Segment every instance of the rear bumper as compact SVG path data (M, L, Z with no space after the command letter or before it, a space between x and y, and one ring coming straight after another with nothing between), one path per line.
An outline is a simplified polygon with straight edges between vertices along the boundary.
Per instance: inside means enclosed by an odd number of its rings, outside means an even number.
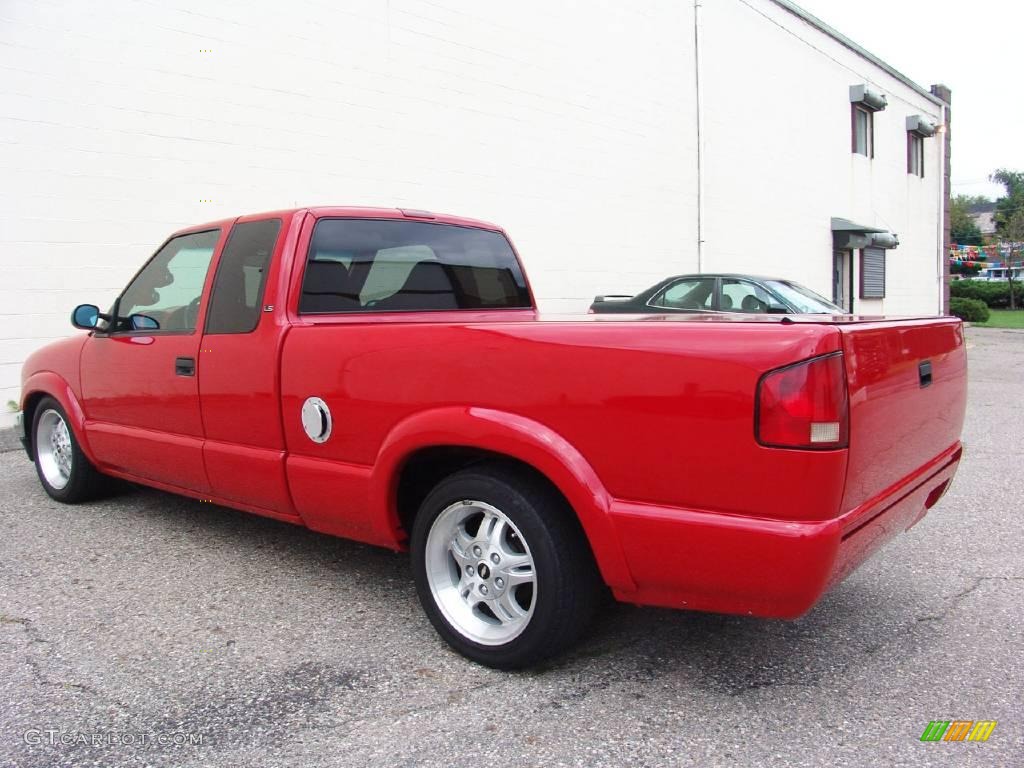
M944 493L956 472L963 451L959 441L931 461L859 507L833 520L815 522L770 520L617 501L611 510L637 590L615 590L616 599L639 604L793 619L809 610L825 592L842 580L885 543L920 520Z

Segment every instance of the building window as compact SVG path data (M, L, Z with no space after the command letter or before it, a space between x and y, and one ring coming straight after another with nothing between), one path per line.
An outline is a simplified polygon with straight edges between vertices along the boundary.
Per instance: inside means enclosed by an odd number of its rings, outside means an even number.
M924 176L924 140L922 136L913 132L908 132L907 136L908 146L908 173L923 178Z
M851 104L852 144L852 152L863 155L870 158L874 157L873 124L873 117L874 113L885 109L887 105L887 97L864 84L850 86L849 97Z
M885 250L880 248L864 248L861 252L860 277L860 298L865 299L880 299L885 297Z
M852 109L852 152L869 157L874 157L873 134L873 112L859 104L853 104Z

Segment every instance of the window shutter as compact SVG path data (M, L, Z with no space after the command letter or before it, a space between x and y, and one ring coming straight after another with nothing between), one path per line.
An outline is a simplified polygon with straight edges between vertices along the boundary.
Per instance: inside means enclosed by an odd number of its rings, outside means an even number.
M866 248L861 251L860 288L861 298L867 299L885 298L885 250L878 248Z

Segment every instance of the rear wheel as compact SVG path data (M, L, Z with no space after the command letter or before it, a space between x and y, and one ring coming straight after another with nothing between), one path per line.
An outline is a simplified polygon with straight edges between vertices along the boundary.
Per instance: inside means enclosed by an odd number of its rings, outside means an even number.
M64 410L54 398L46 397L37 404L34 412L32 432L32 449L38 476L45 491L54 499L66 503L76 503L93 498L102 490L105 478L94 467L81 450L70 427Z
M414 522L411 545L416 586L423 608L440 635L457 651L479 663L498 668L516 668L535 663L568 647L582 634L593 615L602 588L584 535L571 510L547 484L527 471L500 464L486 464L459 472L441 481L425 499Z

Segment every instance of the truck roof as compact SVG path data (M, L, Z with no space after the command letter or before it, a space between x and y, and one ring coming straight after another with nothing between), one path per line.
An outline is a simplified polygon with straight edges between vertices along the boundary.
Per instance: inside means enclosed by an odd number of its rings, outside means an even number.
M234 217L188 226L174 233L175 235L208 228L229 226L236 221L242 221L272 217L286 217L296 213L307 212L317 217L336 217L409 220L453 225L504 232L500 226L481 220L411 208L390 208L355 206L309 206L244 214Z

